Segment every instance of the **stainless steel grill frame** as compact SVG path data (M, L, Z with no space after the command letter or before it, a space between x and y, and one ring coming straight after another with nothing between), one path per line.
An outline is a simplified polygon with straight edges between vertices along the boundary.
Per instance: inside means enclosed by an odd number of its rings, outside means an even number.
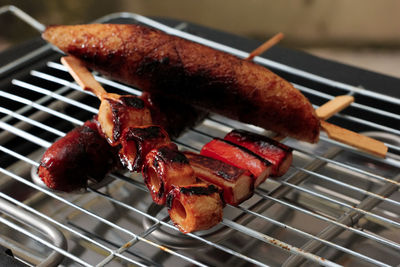
M69 122L70 126L83 124L84 120L64 111L71 108L85 114L86 119L97 113L95 97L83 90L67 76L65 68L55 60L51 60L39 69L31 69L28 80L13 79L10 84L19 94L0 90L0 98L12 104L0 105L0 152L14 159L10 166L0 168L3 189L9 184L30 189L29 197L19 199L5 190L0 191L1 230L0 244L12 244L20 259L31 264L54 265L58 264L91 266L120 265L156 265L191 264L200 266L229 264L266 266L271 265L299 266L299 264L333 266L352 264L387 266L400 264L400 193L400 146L399 114L357 102L357 95L374 99L399 107L400 99L332 80L257 56L255 62L283 73L287 73L355 95L356 101L351 107L393 119L399 123L390 127L362 117L341 113L334 117L374 128L379 133L369 133L374 137L383 139L391 151L386 159L378 159L321 135L320 144L310 145L288 139L283 141L295 149L295 161L288 173L279 179L270 179L255 191L255 196L238 207L227 207L223 222L214 230L182 236L169 220L164 209L152 215L145 187L138 177L127 174L110 174L111 183L100 188L90 186L87 193L66 195L52 192L31 180L22 169L37 167L41 153L57 138L65 135L66 131L48 123L51 118ZM237 127L268 134L259 128L243 124L213 114L174 141L183 149L197 150L214 136L221 136L231 129ZM119 13L102 18L98 22L110 21L115 18L126 18L205 45L245 58L249 53L182 31L186 24L180 24L173 28L137 14ZM28 60L51 50L50 45L44 45L26 56L0 68L0 75L22 66ZM11 231L15 231L41 248L46 258L39 257L28 243L26 251L5 237ZM96 79L111 90L139 95L139 90L95 75ZM40 31L44 29L42 25L17 8L9 6L0 9L0 13L12 12ZM9 148L7 142L14 139L35 146L34 152L25 154ZM298 83L293 83L302 92L327 100L336 96ZM350 242L359 242L367 246L378 247L383 255L366 253ZM314 230L302 225L302 222L287 220L291 216L302 218L307 223L317 221L323 225ZM95 206L99 202L112 208L119 215L105 216L106 211ZM91 223L106 229L104 237L87 229ZM118 196L130 194L131 190L144 198L143 202ZM32 230L34 223L43 224L44 234ZM132 214L141 218L143 225L132 225ZM94 253L95 257L80 252L81 248ZM52 88L45 88L37 85L38 80ZM82 226L74 220L88 219ZM24 96L31 93L35 95L34 100ZM279 210L285 210L285 216L278 216ZM14 214L15 210L21 213L23 220ZM52 203L40 206L39 202ZM147 250L156 255L149 256ZM248 243L242 245L241 239ZM217 262L220 255L222 262Z

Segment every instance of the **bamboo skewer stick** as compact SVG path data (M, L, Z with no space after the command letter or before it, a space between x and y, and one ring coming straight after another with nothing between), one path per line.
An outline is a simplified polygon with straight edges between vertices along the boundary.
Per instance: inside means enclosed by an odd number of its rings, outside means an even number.
M252 51L248 57L245 59L249 61L253 60L253 58L261 54L269 49L273 46L277 44L280 40L284 38L284 34L280 32L272 37L261 45Z
M349 95L342 95L336 97L330 101L329 101L315 110L318 117L322 120L326 120L328 119L335 114L339 112L347 107L353 102L354 102L354 97Z
M338 96L319 107L316 111L317 116L321 119L321 129L327 133L328 137L332 139L357 148L379 157L385 157L388 149L383 142L377 140L357 133L340 127L325 121L336 113L344 109L350 105L354 101L354 97L346 95L341 95L343 96Z
M327 133L328 137L332 139L354 147L367 152L376 156L384 158L388 150L387 146L382 142L372 138L354 132L340 127L322 120L321 121L321 128Z
M61 57L61 62L68 70L71 75L78 84L85 90L90 91L93 93L101 100L108 94L98 81L97 82L92 74L87 68L82 61L72 56Z

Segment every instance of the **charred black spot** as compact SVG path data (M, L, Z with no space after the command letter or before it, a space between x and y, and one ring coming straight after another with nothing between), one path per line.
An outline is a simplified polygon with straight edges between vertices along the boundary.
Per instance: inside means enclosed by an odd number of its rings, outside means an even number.
M197 166L202 166L202 168L206 168L211 172L220 177L221 177L226 180L234 180L245 172L245 170L236 167L216 159L197 154L189 152L185 152L185 154L188 158L190 163L194 166L199 165Z
M126 139L129 140L135 140L137 139L143 141L159 138L165 138L166 136L163 132L161 128L158 126L148 126L150 127L140 128L130 128L126 135Z
M160 167L159 166L159 162L157 158L156 157L153 161L153 166L156 168Z
M143 100L139 98L135 97L125 96L123 97L120 98L120 99L124 105L138 109L143 109L145 106L145 104Z
M185 187L180 188L180 192L186 195L210 195L219 191L217 187L213 185L210 185L206 187L201 186L197 186Z
M152 126L144 128L145 130L146 135L147 133L146 137L152 137L150 138L161 137L163 135L162 132L161 128L158 126Z
M145 57L142 61L141 63L136 70L136 74L140 76L142 76L146 74L151 74L157 70L160 63L159 61L151 58Z
M268 146L274 146L283 150L287 152L291 152L293 149L273 139L269 138L265 136L250 132L245 130L239 129L234 129L230 134L238 138L239 140L244 141L248 140L249 141L255 142L261 146L267 147Z
M177 150L175 149L173 149L169 146L163 146L158 149L158 152L162 159L167 162L185 164L189 164L189 162L185 155Z
M114 51L109 51L111 52L107 54L107 59L110 60L114 58L116 54Z
M235 177L232 174L232 173L227 172L223 170L217 170L216 174L220 177L224 178L226 180L231 180Z
M175 154L175 156L171 159L172 161L173 162L185 164L189 164L189 162L185 156L184 155L184 154L177 151Z
M164 187L164 183L161 181L160 187L158 193L158 198L161 199L164 194L165 189Z
M166 205L168 209L171 209L172 208L173 198L174 200L174 195L175 194L171 193L167 195L166 200Z
M112 115L113 122L114 126L113 131L113 136L114 140L118 140L120 137L122 133L121 131L122 125L119 114L119 109L118 105L115 101L109 100L108 100L110 103Z
M87 126L83 126L79 131L82 133L91 133L95 132L93 129Z

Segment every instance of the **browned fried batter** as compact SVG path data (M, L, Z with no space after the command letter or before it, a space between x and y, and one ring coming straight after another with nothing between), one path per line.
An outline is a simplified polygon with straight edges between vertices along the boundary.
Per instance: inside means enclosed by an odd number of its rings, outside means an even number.
M164 94L166 96L179 99L206 110L218 113L243 122L253 124L286 135L310 142L318 141L320 123L309 101L295 88L291 84L262 66L187 40L166 34L160 31L136 25L91 24L92 25L62 26L54 26L48 27L42 37L55 45L65 52L81 59L90 67L112 78L137 87L146 91Z

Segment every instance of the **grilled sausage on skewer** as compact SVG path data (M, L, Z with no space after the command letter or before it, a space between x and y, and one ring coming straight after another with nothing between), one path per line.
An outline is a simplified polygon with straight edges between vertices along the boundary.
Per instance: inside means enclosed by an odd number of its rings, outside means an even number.
M261 66L249 61L243 60L223 52L145 27L133 25L92 24L90 25L64 26L52 26L47 28L43 34L44 38L68 54L78 57L90 67L117 80L130 84L146 91L160 93L166 96L176 98L204 109L218 113L240 121L253 124L286 135L310 142L318 141L320 123L309 101L296 89L288 82Z
M235 206L248 199L253 195L254 184L254 180L251 175L247 170L241 169L216 159L208 157L191 152L184 152L197 177L207 183L210 183L217 186L223 190L223 199L225 203Z
M195 183L196 179L194 172L190 165L188 160L183 153L179 152L176 145L172 143L159 147L150 151L146 156L142 171L144 181L149 190L154 202L160 205L165 204L166 196L173 186L181 186Z
M218 188L212 185L200 184L190 184L192 185L176 186L168 193L167 202L168 211L171 219L174 223L182 232L186 233L208 229L218 224L222 219L222 214L223 204L220 197L220 193Z
M117 150L109 145L105 139L101 135L98 131L96 122L92 121L87 121L84 125L76 128L71 131L65 136L58 140L49 147L42 157L38 171L38 175L49 188L56 190L68 192L87 187L86 186L89 178L98 182L103 179L106 174L118 166L118 161Z

